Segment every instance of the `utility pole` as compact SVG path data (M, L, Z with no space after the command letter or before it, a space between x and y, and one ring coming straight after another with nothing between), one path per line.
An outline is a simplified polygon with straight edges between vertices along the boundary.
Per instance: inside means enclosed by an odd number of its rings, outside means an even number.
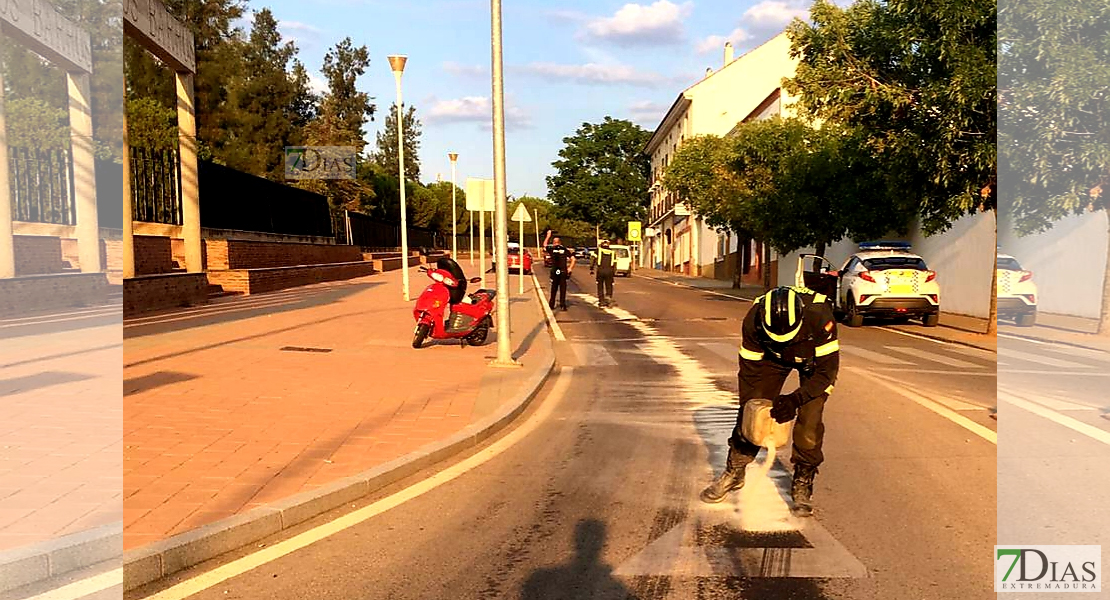
M494 180L496 211L496 232L497 318L497 357L493 363L494 366L519 366L512 356L510 305L507 257L507 220L505 138L501 0L491 0L492 85Z

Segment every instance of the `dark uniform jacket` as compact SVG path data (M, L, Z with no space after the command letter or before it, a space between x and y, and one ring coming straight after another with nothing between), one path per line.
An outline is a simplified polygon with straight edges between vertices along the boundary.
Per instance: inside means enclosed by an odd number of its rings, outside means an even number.
M615 252L611 249L599 248L596 254L592 257L591 270L596 270L598 278L615 276L615 269L616 259Z
M551 279L567 275L568 263L570 256L569 250L563 245L551 245L547 247L547 251L552 260L551 265Z
M756 321L761 312L756 308L766 297L759 297L743 322L739 365L740 403L759 397L760 379L767 368L782 370L797 369L800 375L801 385L797 393L801 404L831 393L837 378L839 366L839 344L833 308L828 298L811 290L795 287L804 305L801 329L791 341L782 343L771 340Z

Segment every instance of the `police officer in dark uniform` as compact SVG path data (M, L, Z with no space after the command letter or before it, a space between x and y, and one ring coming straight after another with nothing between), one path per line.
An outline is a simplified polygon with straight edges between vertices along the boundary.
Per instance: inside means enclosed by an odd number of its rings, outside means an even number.
M553 231L549 229L546 236L544 244L552 260L551 267L551 294L549 303L550 309L555 310L557 293L560 301L559 305L562 311L568 310L566 300L567 282L577 261L571 251L561 244L561 240L557 236L552 240Z
M615 263L616 259L615 252L609 248L609 240L603 240L597 253L591 259L590 274L596 274L598 305L603 307L612 305L615 274Z
M808 517L812 512L811 496L814 478L823 459L822 446L824 427L822 420L824 406L835 385L839 367L839 345L833 308L827 296L803 288L779 287L757 299L744 320L739 355L739 388L740 412L729 443L729 452L725 471L701 493L701 499L708 503L721 502L729 492L743 487L746 467L761 449L742 437L741 422L745 402L756 398L773 399L772 416L780 424L797 418L793 431L792 461L794 468L792 486L793 514ZM782 394L782 388L792 369L799 371L801 386L790 394Z

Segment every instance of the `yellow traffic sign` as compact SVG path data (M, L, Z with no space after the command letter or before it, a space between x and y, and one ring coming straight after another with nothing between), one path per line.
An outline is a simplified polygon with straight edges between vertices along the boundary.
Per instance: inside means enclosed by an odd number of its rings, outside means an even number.
M628 224L627 240L631 242L641 242L641 222L635 221L630 221Z

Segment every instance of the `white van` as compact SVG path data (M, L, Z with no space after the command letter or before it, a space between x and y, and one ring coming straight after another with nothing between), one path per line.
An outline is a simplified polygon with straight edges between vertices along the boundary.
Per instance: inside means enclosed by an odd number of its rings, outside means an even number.
M615 272L617 276L631 276L632 270L632 255L630 247L626 245L610 245L610 249L614 251L615 254L616 268Z

